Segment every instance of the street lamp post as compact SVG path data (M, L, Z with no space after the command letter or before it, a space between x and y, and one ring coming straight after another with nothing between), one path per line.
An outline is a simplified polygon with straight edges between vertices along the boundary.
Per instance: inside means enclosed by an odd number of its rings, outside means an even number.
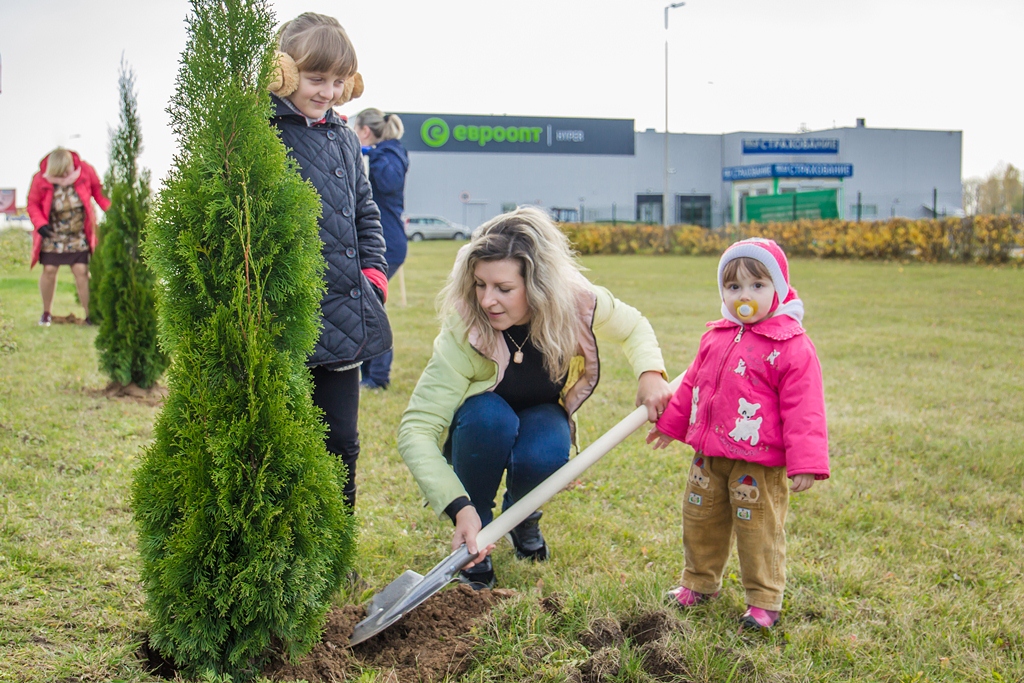
M665 232L666 247L668 242L669 215L670 201L669 178L669 78L668 71L669 67L668 52L668 31L669 10L683 6L686 2L677 2L666 6L664 10L665 38L665 119L664 142L664 183L662 215Z

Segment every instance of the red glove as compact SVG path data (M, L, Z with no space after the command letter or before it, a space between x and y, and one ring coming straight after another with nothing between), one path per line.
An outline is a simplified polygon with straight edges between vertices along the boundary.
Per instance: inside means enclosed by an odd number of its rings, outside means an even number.
M370 268L362 269L363 275L376 287L382 292L383 303L387 301L388 291L388 280L385 274L378 270Z

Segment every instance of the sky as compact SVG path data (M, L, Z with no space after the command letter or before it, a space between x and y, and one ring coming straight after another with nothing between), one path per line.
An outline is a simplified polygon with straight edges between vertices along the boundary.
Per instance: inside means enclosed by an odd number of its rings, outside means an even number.
M962 176L985 176L1001 163L1024 164L1024 132L1020 131L1024 76L1019 32L1024 23L1024 0L686 0L685 6L670 10L668 31L664 27L665 0L368 0L277 0L270 3L280 22L310 10L338 17L354 43L367 90L341 110L351 116L370 105L388 111L634 119L636 130L665 129L665 46L668 41L669 131L714 134L738 131L780 133L854 126L859 117L870 127L963 131ZM186 39L188 0L0 0L0 188L16 188L20 206L41 158L59 144L76 150L102 174L108 165L110 131L118 125L118 69L122 56L135 72L144 149L139 163L152 171L155 189L170 167L177 147L166 112Z

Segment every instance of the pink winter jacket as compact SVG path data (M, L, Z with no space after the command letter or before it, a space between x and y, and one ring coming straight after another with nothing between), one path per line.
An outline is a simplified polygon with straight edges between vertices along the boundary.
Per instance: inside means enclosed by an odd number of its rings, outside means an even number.
M747 461L770 467L786 466L788 477L806 473L814 474L817 480L830 477L826 420L821 367L814 346L799 323L785 314L760 321L752 326L743 326L724 319L708 323L709 330L702 337L697 355L686 373L684 381L657 423L657 430L693 447L698 453Z

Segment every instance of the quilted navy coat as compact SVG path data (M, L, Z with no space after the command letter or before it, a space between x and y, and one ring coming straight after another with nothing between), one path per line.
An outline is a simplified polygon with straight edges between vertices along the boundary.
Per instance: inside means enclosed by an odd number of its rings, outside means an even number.
M302 177L313 184L322 199L322 214L319 224L324 256L327 263L326 279L327 289L321 303L323 329L307 365L314 366L340 367L357 363L382 355L392 347L392 335L380 292L363 273L363 269L375 269L386 275L385 246L378 208L372 198L372 192L362 164L360 144L357 137L333 111L329 111L324 122L310 126L281 99L272 95L274 110L271 122L278 130L288 152L298 163Z

